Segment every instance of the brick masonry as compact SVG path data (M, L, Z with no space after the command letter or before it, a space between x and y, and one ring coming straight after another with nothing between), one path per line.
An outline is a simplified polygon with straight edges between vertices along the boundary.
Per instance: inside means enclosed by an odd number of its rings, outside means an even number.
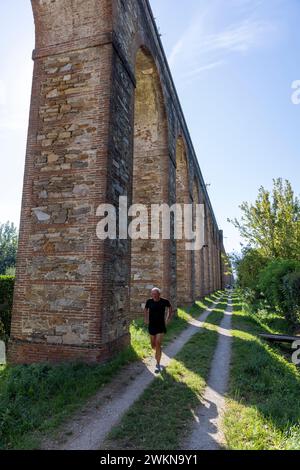
M170 298L174 306L188 304L198 298L224 286L223 244L163 50L148 0L32 0L36 34L36 46L33 53L34 69L25 166L19 245L9 358L14 363L79 360L87 362L100 362L106 360L129 343L129 325L132 318L138 317L153 285L162 287L164 296ZM207 247L196 253L184 251L182 241L142 240L99 240L96 235L96 208L102 203L118 204L119 196L127 196L129 204L167 203L200 201L205 204L206 216L205 234Z

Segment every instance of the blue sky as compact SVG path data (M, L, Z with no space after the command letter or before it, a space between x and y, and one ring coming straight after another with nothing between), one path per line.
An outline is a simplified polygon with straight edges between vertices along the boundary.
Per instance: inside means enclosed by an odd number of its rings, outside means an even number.
M300 80L300 0L168 0L150 0L160 32L205 181L210 184L208 190L219 226L224 230L226 250L231 251L240 247L240 238L234 227L227 223L227 219L240 216L239 204L243 201L254 201L260 184L271 189L273 178L282 177L290 180L296 193L299 194L300 166L300 105L293 104L291 98L293 81ZM0 175L0 221L11 220L18 224L19 220L32 73L31 53L34 46L34 25L29 0L13 0L0 3L1 30L0 53L1 72L0 77L0 133L2 164Z

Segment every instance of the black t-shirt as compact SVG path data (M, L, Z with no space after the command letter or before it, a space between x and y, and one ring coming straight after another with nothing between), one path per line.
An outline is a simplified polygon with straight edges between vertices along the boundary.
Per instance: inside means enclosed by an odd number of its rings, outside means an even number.
M159 301L154 301L152 298L147 300L145 307L147 309L149 309L149 323L151 326L160 327L165 325L165 311L166 307L170 307L171 305L169 301L169 300L162 298L161 297Z

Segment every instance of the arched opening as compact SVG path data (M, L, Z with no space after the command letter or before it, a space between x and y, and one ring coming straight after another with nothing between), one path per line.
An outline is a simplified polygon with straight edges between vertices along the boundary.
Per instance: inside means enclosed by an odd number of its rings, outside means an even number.
M131 239L131 289L130 293L131 303L131 318L140 316L146 296L148 296L152 287L157 286L162 288L162 296L168 296L169 286L168 278L169 274L168 263L168 240L156 239L151 239L150 214L151 204L157 204L168 203L168 184L169 166L167 120L162 89L158 72L153 58L144 48L140 48L137 54L136 63L136 85L134 115L134 143L133 166L133 185L132 198L133 204L142 204L147 207L149 216L148 221L148 239Z
M176 263L177 285L177 304L180 305L192 304L193 299L192 252L186 249L186 241L183 235L182 239L178 239L176 243ZM191 200L189 190L189 177L187 156L183 139L180 136L177 141L176 152L176 203L182 205L182 212L183 210L183 204L190 204Z

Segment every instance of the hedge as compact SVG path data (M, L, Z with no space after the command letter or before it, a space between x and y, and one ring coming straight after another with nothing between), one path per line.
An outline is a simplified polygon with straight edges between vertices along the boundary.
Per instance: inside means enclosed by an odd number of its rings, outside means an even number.
M287 318L294 323L300 324L300 270L288 274L283 277L284 306Z
M300 321L300 311L299 313L300 295L299 289L300 283L300 262L296 260L277 259L272 261L260 272L259 277L258 287L272 309L276 309L282 312L288 320L294 324L298 324Z
M11 321L11 315L13 299L14 284L15 278L14 276L7 276L1 275L0 278L0 339L7 342L10 335Z

